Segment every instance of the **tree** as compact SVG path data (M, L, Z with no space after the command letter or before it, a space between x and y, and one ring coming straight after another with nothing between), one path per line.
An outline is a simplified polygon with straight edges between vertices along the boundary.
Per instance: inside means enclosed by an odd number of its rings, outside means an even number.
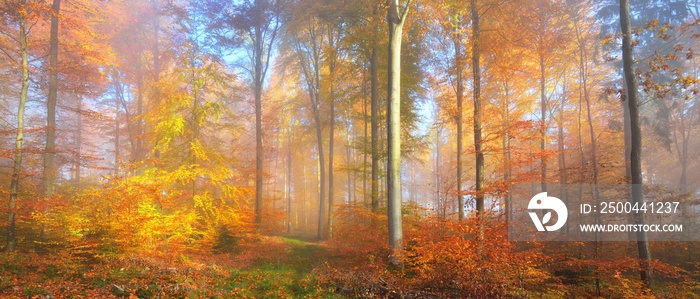
M17 125L15 143L14 164L12 172L10 191L7 241L6 252L12 252L15 250L16 236L16 217L17 199L19 190L20 176L22 165L22 154L24 139L24 125L25 107L27 100L27 96L29 85L29 67L28 54L27 31L27 16L32 13L25 0L20 0L18 8L18 14L19 38L18 40L19 46L21 77L21 84L17 116Z
M534 0L526 2L526 12L522 16L523 23L518 24L524 27L527 31L523 33L526 48L529 48L535 58L537 65L539 83L540 103L540 112L539 116L540 120L540 175L541 191L547 191L547 161L548 157L547 148L547 133L548 127L547 120L549 112L549 96L547 94L547 85L549 80L548 71L557 54L557 50L561 49L566 43L566 35L561 24L560 3L549 0Z
M484 195L483 191L484 177L484 158L482 142L482 124L481 91L481 74L480 57L481 53L480 42L480 19L479 8L477 4L477 0L471 0L472 34L472 60L473 82L473 103L474 107L473 114L474 128L475 166L475 194L477 217L482 220L484 212Z
M403 248L401 177L401 99L400 95L401 87L401 48L403 29L410 7L412 0L407 0L403 8L399 8L399 0L392 0L389 4L387 15L387 20L389 27L389 48L388 79L387 128L388 133L387 142L387 151L388 155L387 168L387 197L389 236L389 243L392 250L392 256L391 263L397 266L401 264L400 252Z
M51 196L53 192L55 180L55 172L54 159L56 148L56 112L58 81L58 34L59 22L60 0L53 0L51 19L50 37L49 70L49 87L47 102L47 117L46 136L44 160L44 178L43 187L45 196Z
M293 24L300 27L290 27L290 31L294 31L291 42L298 60L307 93L310 103L310 110L315 124L316 140L317 144L316 148L318 157L319 209L317 233L317 237L320 239L324 237L325 216L326 211L325 200L326 174L323 135L323 125L321 121L321 111L322 107L321 90L321 57L322 47L319 35L323 33L322 26L318 21L315 16L311 15L302 20L297 24Z
M626 101L629 108L630 122L631 151L630 160L632 192L632 204L639 205L644 203L644 196L642 186L643 182L641 164L642 135L640 118L638 94L638 85L632 52L632 32L630 18L630 9L629 0L620 0L620 24L622 32L622 43L623 65L627 94ZM649 262L651 261L646 234L643 230L639 230L636 234L637 240L638 253L640 261L640 277L645 287L649 288L651 284L651 274ZM644 214L636 211L634 215L635 224L644 224Z
M218 1L206 1L205 6L206 12L214 18L208 27L221 43L226 46L242 45L247 54L248 60L244 68L250 77L254 96L255 116L256 155L255 162L256 167L255 180L255 209L256 215L255 222L261 225L263 214L263 141L262 98L263 88L277 35L282 25L280 17L282 7L279 0L246 0L239 4L234 4L230 7Z
M370 112L371 134L371 208L374 213L378 213L379 205L379 117L379 80L378 76L379 52L379 13L379 3L374 3L372 15L372 19L374 24L373 29L373 35L370 62Z

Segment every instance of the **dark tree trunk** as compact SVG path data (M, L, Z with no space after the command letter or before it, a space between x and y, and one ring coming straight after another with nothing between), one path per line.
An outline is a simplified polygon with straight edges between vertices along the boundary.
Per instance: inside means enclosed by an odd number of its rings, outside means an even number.
M482 146L482 131L481 90L480 45L480 17L476 0L471 0L472 34L472 60L473 82L474 122L474 136L475 158L476 163L475 172L475 185L477 217L481 219L484 213L484 195L483 191L484 179L484 156ZM480 228L482 222L480 221Z
M641 204L645 201L642 186L643 182L641 164L642 135L641 128L638 95L638 85L632 52L632 31L630 21L630 15L629 0L620 0L620 23L623 35L622 46L624 74L625 80L627 87L627 96L626 100L629 108L630 124L630 160L632 192L632 200L633 204ZM640 277L645 288L649 289L651 285L651 274L649 262L651 258L648 246L647 237L645 232L640 230L637 234L637 240L638 252L641 265ZM635 215L635 224L642 224L645 222L643 213L636 212Z
M373 213L378 213L379 205L379 106L378 73L378 66L379 62L378 51L379 25L375 23L374 30L374 37L372 43L372 50L370 64L370 69L371 85L370 89L371 101L370 105L371 139L371 208ZM378 7L375 5L374 14L374 19L378 18Z
M54 159L56 148L56 112L58 81L58 38L59 20L58 16L60 12L60 0L53 0L50 33L50 42L49 65L48 69L49 75L49 86L47 102L47 115L46 138L44 160L43 168L44 174L43 186L44 190L44 196L50 197L54 191L54 187L56 171L54 163Z
M332 238L332 225L334 198L334 173L333 168L334 164L334 134L335 120L334 91L333 87L334 81L335 62L331 61L329 70L331 78L330 95L329 93L330 103L329 144L328 178L329 182L328 195L328 218L327 222L328 228L328 234L329 238Z

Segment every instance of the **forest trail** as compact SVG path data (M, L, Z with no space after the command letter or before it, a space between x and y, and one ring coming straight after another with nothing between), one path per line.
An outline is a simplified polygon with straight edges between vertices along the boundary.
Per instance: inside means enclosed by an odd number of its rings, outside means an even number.
M266 298L305 298L309 297L314 298L320 297L327 298L335 297L330 290L320 285L317 280L319 275L313 269L322 266L329 251L321 244L301 238L285 237L270 237L281 241L284 245L283 254L272 258L274 260L263 259L253 262L250 266L232 270L225 284L226 289L232 290L231 294L243 297Z

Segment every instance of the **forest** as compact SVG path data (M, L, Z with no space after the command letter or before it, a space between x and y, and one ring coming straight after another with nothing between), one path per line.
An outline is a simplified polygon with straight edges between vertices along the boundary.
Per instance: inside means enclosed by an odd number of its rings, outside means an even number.
M700 60L693 51L700 45L700 0L0 0L0 234L0 298L700 298ZM602 230L584 236L584 221L606 228L611 218L623 221L627 230L611 235ZM646 231L658 223L664 230Z

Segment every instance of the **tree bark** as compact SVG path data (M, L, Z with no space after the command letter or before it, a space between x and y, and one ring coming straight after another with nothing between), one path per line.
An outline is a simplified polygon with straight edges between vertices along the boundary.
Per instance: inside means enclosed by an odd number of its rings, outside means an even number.
M326 176L325 172L324 153L323 147L322 130L318 108L317 106L314 118L316 125L317 148L318 156L318 170L319 206L318 224L317 231L317 238L322 239L324 238L324 216L326 208L325 205L325 189L326 181L325 183ZM318 103L318 99L315 101Z
M399 11L398 0L391 0L387 13L387 19L389 27L389 37L388 80L389 84L388 93L387 118L387 151L388 155L387 168L387 198L389 242L391 249L391 263L395 266L401 266L402 260L401 251L403 247L402 215L401 210L402 205L401 182L401 142L400 113L401 99L400 95L401 83L401 52L402 32L411 1L409 0L404 11Z
M139 60L137 64L137 108L136 135L136 151L132 155L133 162L138 162L142 160L143 156L143 117L144 119L143 111L144 101L143 97L144 91L143 75L142 66L143 65L139 54Z
M287 131L288 138L287 143L287 164L286 187L287 211L287 233L290 234L292 229L292 198L291 194L292 188L292 149L291 145L292 137L292 128L289 124Z
M461 27L462 29L461 17L458 16L458 25L454 27L453 38L455 52L454 63L456 70L456 89L457 111L456 121L457 133L456 140L457 144L456 171L456 186L458 210L458 218L460 221L464 219L465 212L464 207L464 199L462 193L462 155L463 151L462 147L463 121L463 96L464 92L463 77L463 68L462 41Z
M22 153L24 133L24 120L25 108L29 84L29 70L26 29L26 16L20 13L19 20L19 41L21 60L21 72L22 70L21 86L17 117L17 123L16 144L13 171L11 179L8 222L7 239L6 252L12 252L15 250L16 236L16 203L18 195L21 168L22 164ZM26 0L21 0L20 3L22 6L26 6Z
M510 161L511 157L510 148L510 136L509 132L510 128L510 113L509 84L507 78L505 78L503 83L504 93L504 101L502 109L503 120L504 122L502 146L504 163L504 181L506 185L505 191L506 193L505 197L506 221L509 222L511 218L511 204L512 196L510 191L511 177L511 166Z
M541 192L547 192L547 187L546 183L547 179L547 164L545 152L546 148L546 138L547 124L546 120L547 104L547 100L545 90L546 78L546 74L544 54L540 53L539 57L540 75L540 91L541 109L540 138L540 153L541 155L540 160Z
M378 53L379 26L377 21L374 27L374 37L372 43L372 50L370 64L370 74L371 80L370 95L371 99L370 106L371 138L371 197L371 209L373 213L378 213L379 207L379 106L378 73L378 66L379 62ZM376 22L378 17L378 5L375 5L374 12L373 14Z
M79 185L81 178L81 170L82 158L81 154L82 144L82 122L83 124L82 117L82 102L83 102L82 98L78 98L78 102L76 135L76 149L75 172L75 183Z
M255 28L254 55L254 88L255 122L256 148L255 194L255 222L259 228L262 222L263 204L263 154L262 109L261 99L262 97L262 86L263 82L262 73L262 30L258 27Z
M638 84L636 76L632 50L632 32L631 28L629 0L620 0L620 23L623 37L622 42L622 50L624 74L625 80L627 87L627 104L629 108L630 124L630 137L631 141L630 154L630 160L632 192L632 200L633 204L641 204L645 201L642 186L643 182L641 164L642 135L641 128L638 95ZM641 230L637 233L637 241L638 253L640 261L640 277L645 288L649 289L651 285L651 274L649 262L651 258L648 246L647 237L645 232ZM644 214L637 212L634 214L635 224L644 224Z
M114 162L114 175L117 176L119 175L119 171L120 165L119 166L120 156L120 120L119 122L120 114L120 108L119 99L115 95L115 132L114 147L115 151Z
M363 203L365 207L371 206L371 201L368 201L367 191L368 189L367 178L368 174L367 172L368 158L367 139L371 138L368 132L369 125L368 118L368 111L367 107L368 105L366 95L366 86L364 83L363 86L363 136L362 152L363 158L363 169L362 176L363 180L362 185ZM366 78L366 73L363 72L363 73Z
M480 18L477 4L477 0L471 0L472 34L472 62L473 80L474 128L475 166L475 197L476 201L477 217L481 220L484 213L484 195L483 191L484 179L484 155L482 149L482 132L481 91L480 46ZM482 225L480 220L480 226Z
M334 101L335 103L335 98L333 86L335 77L334 78L335 66L335 55L331 60L329 68L330 74L330 94L329 92L330 103L329 144L328 178L329 182L328 195L328 218L327 222L328 228L328 237L332 239L332 225L334 198L334 179L333 177L334 173L333 169L334 159L334 144L335 110ZM331 44L334 49L335 51L335 45Z
M50 42L49 64L48 68L49 76L49 80L47 104L47 115L46 138L43 168L44 176L43 185L44 196L49 197L53 194L54 188L56 171L54 161L56 146L56 112L58 81L58 37L59 21L58 16L60 12L60 0L53 0L52 9L52 14L50 28Z

